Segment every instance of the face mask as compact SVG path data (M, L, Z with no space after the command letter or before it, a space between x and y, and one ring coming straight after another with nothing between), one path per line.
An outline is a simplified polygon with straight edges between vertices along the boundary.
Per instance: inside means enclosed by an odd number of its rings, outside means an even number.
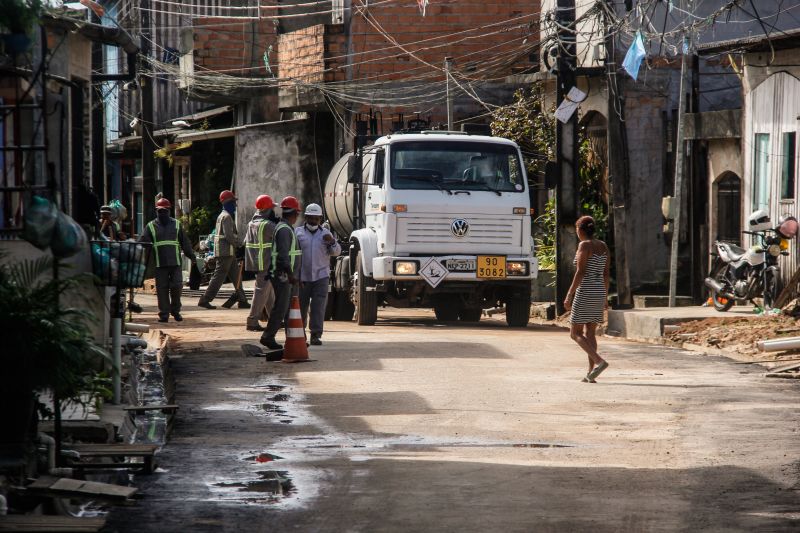
M170 217L169 215L169 211L161 209L163 210L157 210L157 218L159 222L163 225L166 225L169 221Z
M319 225L314 225L306 224L306 227L309 231L314 232L319 228Z
M228 202L223 205L223 209L232 215L235 215L236 211L236 206L235 202Z

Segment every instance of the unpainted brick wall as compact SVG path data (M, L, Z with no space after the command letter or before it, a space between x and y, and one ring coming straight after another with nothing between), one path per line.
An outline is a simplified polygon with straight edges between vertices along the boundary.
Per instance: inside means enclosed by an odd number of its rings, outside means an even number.
M215 71L236 76L268 76L264 62L264 55L271 44L272 50L269 54L270 63L277 63L277 33L274 23L270 20L244 20L237 18L215 17L216 18L193 18L194 34L194 52L195 72L200 75L204 71ZM274 74L277 75L277 69L272 65Z
M486 2L449 0L428 5L424 18L414 3L393 3L371 6L365 11L354 11L350 25L351 56L347 56L347 42L343 25L316 25L281 35L279 39L280 76L302 83L315 83L346 80L347 64L352 66L353 83L370 84L376 95L387 90L395 90L393 94L419 94L421 87L432 96L424 102L425 118L430 117L435 124L445 120L444 100L445 84L442 70L445 56L454 59L454 71L461 77L480 79L492 78L499 85L507 75L536 68L528 51L538 37L539 21L539 0L490 0ZM456 119L485 112L484 107L462 93L455 102ZM418 102L412 106L383 107L381 111L387 126L393 113L404 112L407 118L420 109ZM507 100L509 91L501 90L480 96L493 103ZM355 112L367 112L369 106L355 107ZM410 93L401 91L404 85L410 89Z

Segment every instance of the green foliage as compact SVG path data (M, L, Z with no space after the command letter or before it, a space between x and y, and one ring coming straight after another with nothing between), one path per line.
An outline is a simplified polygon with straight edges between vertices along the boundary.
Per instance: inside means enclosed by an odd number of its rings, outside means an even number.
M181 223L186 230L190 240L193 244L199 242L199 236L209 234L213 228L216 219L211 210L206 207L198 207L193 209L190 215L183 215L181 218Z
M38 21L43 5L42 0L0 0L0 27L4 28L9 32L13 34L27 34Z
M552 109L546 114L543 88L535 84L529 91L518 90L515 94L513 103L494 112L492 126L492 134L513 140L519 144L524 157L529 180L529 186L536 187L538 183L543 183L545 165L548 160L555 160L556 124ZM594 151L583 127L579 129L579 151L580 215L590 215L596 220L596 239L607 240L608 208L603 197L601 185L604 173L602 161ZM556 231L555 200L552 194L546 204L545 211L534 220L534 234L537 258L541 269L546 270L555 268L555 237Z
M0 265L0 321L5 331L0 359L3 369L0 386L10 389L33 391L53 390L62 400L84 403L86 391L96 391L96 365L109 356L95 342L86 323L94 318L88 311L66 306L60 296L77 286L87 276L78 276L57 280L44 278L54 269L51 257L8 264Z
M541 112L544 108L544 93L540 86L534 85L529 91L519 90L514 94L514 102L497 110L493 115L491 126L493 135L507 138L515 141L520 146L525 162L527 174L531 183L535 183L535 177L544 175L544 169L546 161L555 159L555 122L551 115Z

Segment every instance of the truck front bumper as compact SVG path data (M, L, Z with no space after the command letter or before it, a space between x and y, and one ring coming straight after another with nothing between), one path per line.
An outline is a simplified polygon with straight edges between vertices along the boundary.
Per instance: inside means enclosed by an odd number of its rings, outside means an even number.
M501 278L478 278L474 266L468 270L455 270L447 268L448 263L459 263L469 268L470 260L473 265L477 262L477 257L473 255L449 255L447 256L435 256L435 260L447 271L444 281L462 281L482 283L484 282L533 280L538 277L538 260L534 257L506 256L507 269L510 273ZM412 281L425 279L418 272L431 260L432 256L407 257L380 256L372 259L373 277L376 281Z

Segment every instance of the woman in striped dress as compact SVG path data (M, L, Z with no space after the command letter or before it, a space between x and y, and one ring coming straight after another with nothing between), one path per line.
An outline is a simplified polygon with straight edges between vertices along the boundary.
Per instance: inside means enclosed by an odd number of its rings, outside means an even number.
M582 216L576 223L576 231L580 241L574 262L576 266L576 272L564 302L565 310L570 311L571 337L587 354L589 359L589 371L582 381L594 383L596 378L610 365L597 353L596 327L604 321L604 311L607 307L607 296L609 284L610 256L607 245L602 241L593 238L595 233L595 222L591 216Z

